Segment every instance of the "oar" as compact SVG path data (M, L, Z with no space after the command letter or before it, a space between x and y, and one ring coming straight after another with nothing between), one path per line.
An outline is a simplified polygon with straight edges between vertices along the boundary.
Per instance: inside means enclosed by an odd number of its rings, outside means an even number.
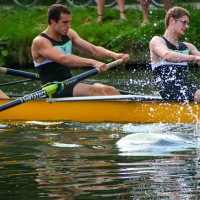
M133 92L122 90L118 90L121 95L138 95L134 92Z
M33 79L25 79L27 80L13 81L15 82L4 83L0 84L0 88L2 86L6 86L15 84L22 83L26 82L33 81Z
M100 69L96 68L93 69L88 71L71 78L66 80L62 82L57 83L53 83L47 86L44 86L43 89L40 90L30 94L24 96L8 103L0 106L0 111L4 111L5 110L13 107L27 102L32 100L37 99L51 95L57 91L59 89L65 89L63 88L79 82L87 78L100 73ZM108 69L112 68L123 63L125 61L122 59L120 59L107 64Z
M28 78L35 79L39 80L39 75L34 73L21 71L20 70L16 70L8 68L0 67L0 73L5 74L7 74L17 76Z
M17 70L12 69L8 68L0 67L0 73L5 74L7 74L17 76L28 78L36 80L39 80L40 79L38 74L34 73L28 72ZM128 94L133 95L137 94L136 93L123 90L118 90L120 94L124 95ZM4 86L5 84L3 84L1 85ZM7 85L8 85L10 84L6 84Z

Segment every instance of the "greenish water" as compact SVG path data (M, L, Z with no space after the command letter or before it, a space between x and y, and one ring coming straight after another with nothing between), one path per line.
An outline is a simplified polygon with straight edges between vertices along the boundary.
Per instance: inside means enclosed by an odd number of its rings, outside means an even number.
M200 150L200 128L199 124L166 124L162 123L144 124L124 124L106 123L94 124L71 122L60 122L54 123L33 121L27 122L22 123L14 122L7 124L0 122L0 199L5 199L13 200L17 199L24 200L31 199L82 200L121 199L125 200L144 199L157 199L188 200L198 199L200 196L199 186L200 172L199 154ZM151 71L142 69L126 69L122 67L101 76L97 76L86 81L92 83L98 81L108 84L114 85L120 89L130 90L140 94L158 94L151 82ZM3 87L4 91L15 94L24 93L29 93L39 87L39 83L36 81ZM1 75L1 82L13 81L20 78L6 75ZM198 82L198 69L193 69L192 73L195 73L195 78L191 78L192 81ZM76 70L73 74L78 74L82 71Z
M57 124L34 122L26 122L28 123L10 125L0 124L0 199L77 199L82 199L86 200L93 199L179 199L196 199L200 196L199 189L199 181L200 177L199 172L199 136L197 136L195 125L181 124L174 125L170 124L111 124L107 123L97 124L84 124L64 122Z

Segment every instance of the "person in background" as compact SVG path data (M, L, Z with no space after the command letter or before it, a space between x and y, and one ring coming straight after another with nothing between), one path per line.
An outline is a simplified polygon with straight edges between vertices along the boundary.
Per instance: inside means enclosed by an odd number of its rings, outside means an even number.
M0 98L11 98L9 97L8 97L0 88Z
M150 20L149 15L149 0L140 0L140 4L142 11L143 18L143 22L142 25L146 25L144 24L149 23ZM172 0L162 0L165 8L166 12L171 8L172 8Z
M98 0L97 3L98 19L97 21L101 23L103 20L103 12L105 4L105 1L107 0ZM119 6L120 15L120 19L122 20L126 20L125 11L124 13L125 0L117 0L118 8Z
M61 4L55 4L49 7L47 15L48 23L48 27L38 36L34 39L32 44L31 51L34 64L39 74L41 81L43 85L50 82L58 81L62 81L68 79L72 77L71 71L70 67L92 67L100 69L101 73L107 72L107 67L105 62L100 61L93 59L85 58L72 54L72 47L80 51L90 55L98 59L104 60L110 58L115 60L122 59L127 63L130 58L129 54L117 53L111 51L99 46L96 46L86 41L79 36L77 32L70 28L72 18L70 10L65 6ZM67 87L59 93L57 93L52 97L60 97L83 96L106 95L119 95L119 91L113 87L98 83L92 85L83 83L79 83L72 86Z
M188 70L188 62L195 62L200 64L200 53L194 45L190 43L186 42L180 42L179 38L184 36L186 32L190 26L189 22L190 20L190 16L189 12L185 9L181 7L174 7L169 9L165 17L165 24L166 28L165 32L163 36L155 36L151 39L150 44L150 48L151 64L153 72L154 80L156 86L160 94L164 100L169 101L187 102L189 101L200 102L200 89L194 86L189 82L187 78Z

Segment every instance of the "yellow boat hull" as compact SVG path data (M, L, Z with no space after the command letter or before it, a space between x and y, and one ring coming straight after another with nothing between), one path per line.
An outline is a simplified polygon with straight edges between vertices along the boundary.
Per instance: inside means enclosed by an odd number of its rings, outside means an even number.
M199 120L200 116L200 104L193 104L195 103L185 104L173 102L145 101L132 101L124 99L116 100L99 100L77 101L67 101L55 102L49 103L44 100L40 99L41 100L33 100L14 107L1 112L0 113L0 121L18 120L29 121L70 121L96 123L106 122L125 123L154 123L158 122L169 123L195 123ZM13 100L0 99L0 106Z

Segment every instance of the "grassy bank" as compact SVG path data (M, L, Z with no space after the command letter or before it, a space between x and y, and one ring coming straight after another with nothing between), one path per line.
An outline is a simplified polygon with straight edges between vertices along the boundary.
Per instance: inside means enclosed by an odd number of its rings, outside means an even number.
M162 35L165 29L163 20L165 14L163 9L156 9L151 11L151 23L141 27L142 19L142 14L140 9L127 8L126 11L127 21L119 22L119 11L114 8L105 9L104 14L104 22L101 24L97 23L97 11L95 6L81 9L75 9L71 8L73 20L71 24L72 28L78 32L81 37L92 43L103 46L109 49L120 52L125 52L131 54L131 61L137 63L148 63L149 61L148 44L151 38L155 35ZM23 9L16 7L11 7L8 9L1 9L0 16L0 65L3 65L7 67L13 67L14 64L19 63L21 68L28 64L32 65L32 60L30 52L30 48L33 38L46 28L47 25L46 18L47 7L35 7L27 9ZM189 5L185 6L191 13L191 27L187 33L185 39L196 45L200 50L200 39L199 35L200 31L200 25L199 11Z

